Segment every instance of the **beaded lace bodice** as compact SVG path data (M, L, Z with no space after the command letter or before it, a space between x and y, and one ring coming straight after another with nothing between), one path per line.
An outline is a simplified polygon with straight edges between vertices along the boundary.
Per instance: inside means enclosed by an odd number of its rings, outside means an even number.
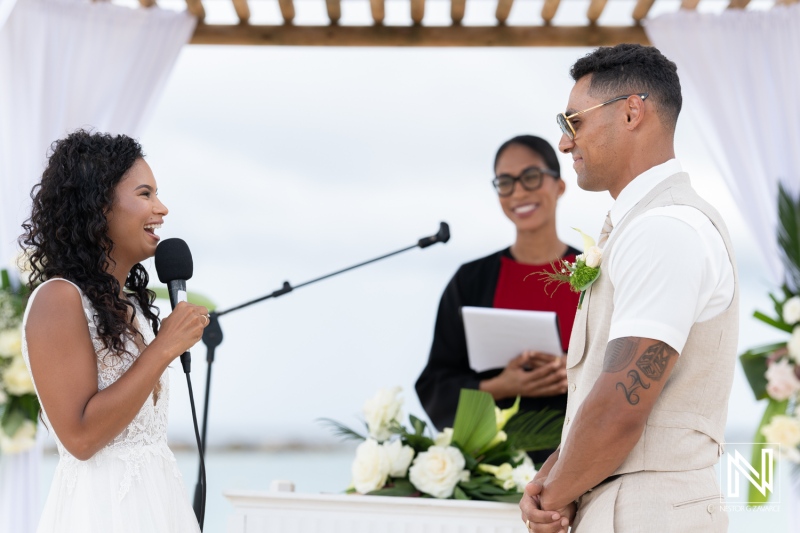
M70 454L55 433L55 437L60 457L59 468L65 469L66 488L69 493L74 487L78 468L82 466L99 465L106 459L123 460L126 467L119 489L118 498L123 498L138 475L140 466L154 454L170 459L174 464L174 458L167 445L167 432L169 393L168 372L164 371L156 390L158 394L152 392L130 424L114 439L87 461L80 461ZM110 386L126 372L140 355L139 348L133 339L126 340L125 347L128 353L115 354L106 349L98 334L94 309L90 301L76 285L72 284L80 293L89 333L97 356L98 390L102 390ZM155 337L151 326L136 303L136 325L143 338L145 346L150 344ZM30 297L23 322L22 349L25 361L30 369L25 329L29 309L38 289ZM52 427L43 407L43 416L48 428ZM174 474L180 477L176 466Z

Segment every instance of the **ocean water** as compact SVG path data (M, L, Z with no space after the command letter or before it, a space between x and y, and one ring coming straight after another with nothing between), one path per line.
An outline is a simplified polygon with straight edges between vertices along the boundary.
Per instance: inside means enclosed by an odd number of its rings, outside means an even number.
M227 449L211 450L206 460L208 487L207 507L204 531L211 533L224 533L233 508L223 496L223 490L269 490L272 480L288 480L294 483L296 492L311 493L338 493L343 491L349 483L354 446L342 446L323 450L257 450ZM780 501L760 510L749 509L744 504L745 498L727 498L730 524L729 533L790 533L790 512L797 507L797 503L792 504L792 495L790 487L790 469L781 463L776 472L776 492ZM191 499L197 476L197 457L195 451L188 449L179 449L175 454ZM57 462L57 457L53 451L47 451L41 470L43 492L42 496L43 502ZM738 450L746 458L750 457L749 447L745 445L729 445L728 452Z

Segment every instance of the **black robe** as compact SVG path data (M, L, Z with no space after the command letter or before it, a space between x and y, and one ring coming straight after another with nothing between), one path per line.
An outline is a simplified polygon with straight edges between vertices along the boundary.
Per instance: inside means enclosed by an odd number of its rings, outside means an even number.
M502 256L513 258L507 248L483 258L462 265L448 284L440 301L428 363L416 383L416 391L423 407L433 423L440 431L447 427L452 427L461 388L478 389L481 381L500 375L503 369L493 369L479 373L470 368L461 308L465 306L492 307L499 276ZM520 412L540 410L547 406L565 413L567 394L549 397L521 398ZM542 463L554 450L548 450L530 453L535 463ZM497 401L499 408L509 408L515 400L511 398ZM579 250L569 247L565 256L580 254Z

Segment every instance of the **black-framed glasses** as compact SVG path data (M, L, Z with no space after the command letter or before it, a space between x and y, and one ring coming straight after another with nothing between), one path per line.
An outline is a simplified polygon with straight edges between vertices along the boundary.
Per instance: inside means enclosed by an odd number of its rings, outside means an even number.
M644 101L649 95L649 93L636 93L627 95L620 96L579 112L574 113L568 116L564 113L559 113L557 116L557 122L561 130L570 140L574 140L576 133L570 119L586 113L590 111L617 101L624 100L632 96L638 96Z
M549 175L558 179L559 174L551 170L533 166L525 169L521 172L519 176L514 176L507 174L502 174L495 177L492 182L499 196L504 197L509 196L513 193L516 182L519 181L521 186L528 191L534 191L541 188L545 175Z

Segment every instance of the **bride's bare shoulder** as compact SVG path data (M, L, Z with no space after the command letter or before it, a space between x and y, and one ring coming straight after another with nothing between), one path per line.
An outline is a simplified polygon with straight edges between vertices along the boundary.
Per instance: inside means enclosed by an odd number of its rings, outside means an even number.
M75 286L63 279L57 278L38 288L31 304L28 319L28 326L36 326L40 321L51 325L68 320L84 316L81 295Z

